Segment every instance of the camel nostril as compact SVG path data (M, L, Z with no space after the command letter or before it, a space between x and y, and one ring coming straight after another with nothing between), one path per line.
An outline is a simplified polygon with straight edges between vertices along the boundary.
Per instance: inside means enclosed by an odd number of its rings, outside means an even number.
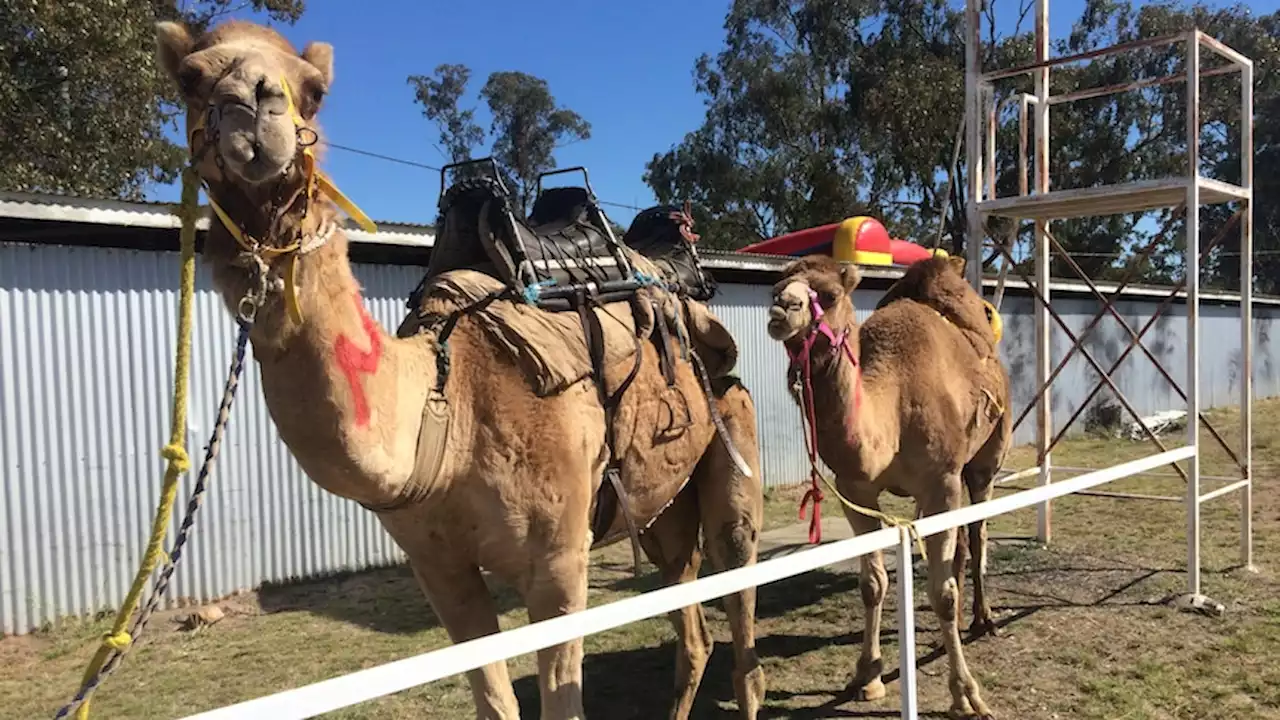
M228 159L241 164L247 164L253 161L261 149L259 143L241 134L231 135L229 141L224 147L224 154Z

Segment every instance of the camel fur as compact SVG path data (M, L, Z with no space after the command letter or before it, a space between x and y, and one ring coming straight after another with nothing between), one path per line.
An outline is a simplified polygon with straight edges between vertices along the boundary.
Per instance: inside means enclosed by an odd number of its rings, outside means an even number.
M347 257L348 241L331 198L305 190L303 147L320 134L315 118L334 79L332 46L313 41L300 53L274 29L232 20L194 38L182 24L157 24L158 58L181 92L188 112L193 162L209 193L242 232L268 248L287 248L299 240L306 249L276 257L242 247L222 222L211 222L204 250L216 286L233 314L254 285L254 259L268 258L272 282L249 333L266 402L278 432L310 479L325 490L374 508L395 507L410 488L417 502L378 512L378 519L405 553L421 588L455 643L500 631L496 611L480 568L520 591L533 622L585 609L590 548L589 515L606 460L604 414L590 379L577 380L546 396L535 394L522 368L473 317L463 316L448 340L450 368L443 390L450 422L440 458L420 458L424 410L435 389L441 349L431 331L392 337L370 317ZM747 390L732 380L717 381L714 401L753 474L749 479L735 471L723 442L715 438L707 403L687 360L677 366L677 385L691 401L692 425L670 436L659 436L666 388L652 343L644 343L640 371L618 410L620 468L637 517L655 518L640 540L666 583L696 579L701 561L700 533L717 568L734 568L755 563L762 508L754 408ZM537 653L541 718L583 718L582 639ZM755 718L764 696L765 679L755 652L753 588L724 598L734 643L734 688L741 717ZM700 604L671 613L678 639L672 717L687 718L713 645ZM479 718L518 718L519 710L504 662L467 673ZM301 322L288 314L279 276L293 260ZM614 387L631 360L608 368Z
M857 323L851 296L860 279L858 269L827 256L807 256L790 264L774 287L767 332L795 357L817 325L810 303L812 289L836 338L845 332L854 363L820 333L811 350L811 374L818 454L834 474L837 488L851 503L878 510L882 491L915 499L919 515L930 515L960 508L965 489L974 504L990 498L993 481L1010 443L1009 382L982 299L963 278L963 258L934 257L911 265L864 324ZM967 538L953 530L926 538L929 599L938 616L949 661L953 715L964 718L992 718L964 659L957 627L967 549L973 547L974 631L997 632L985 592L986 522L970 524ZM860 589L866 613L862 648L851 686L863 700L884 696L880 642L881 612L888 580L880 551L861 558ZM880 530L882 521L846 508L846 517L855 534ZM792 367L790 380L795 388L803 368Z

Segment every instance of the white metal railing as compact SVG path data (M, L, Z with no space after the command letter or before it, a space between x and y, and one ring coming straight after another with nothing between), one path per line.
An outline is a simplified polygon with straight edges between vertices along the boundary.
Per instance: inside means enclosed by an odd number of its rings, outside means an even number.
M900 648L901 718L917 719L913 577L911 569L913 543L906 528L888 528L741 568L717 573L691 582L662 588L641 595L532 624L260 698L189 716L186 720L278 720L308 718L557 645L753 587L763 585L891 547L897 547L897 581ZM915 520L917 532L925 537L1110 482L1194 456L1195 447L1186 446L1062 481Z

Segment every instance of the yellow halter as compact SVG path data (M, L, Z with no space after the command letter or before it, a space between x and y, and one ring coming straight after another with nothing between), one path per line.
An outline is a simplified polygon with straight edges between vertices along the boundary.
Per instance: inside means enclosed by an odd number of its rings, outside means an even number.
M301 325L302 315L297 295L296 272L298 255L305 251L301 240L280 247L268 246L245 234L213 197L206 183L202 179L210 206L223 225L243 250L256 256L268 263L282 256L286 258L287 266L283 274L286 308L291 319ZM308 209L317 192L326 196L363 229L371 233L377 232L376 224L347 197L317 165L312 145L305 145L300 152ZM290 116L297 131L309 129L296 107L290 85L282 74L281 79ZM189 148L193 144L191 140L197 132L205 130L205 116L201 115L189 130L188 136Z

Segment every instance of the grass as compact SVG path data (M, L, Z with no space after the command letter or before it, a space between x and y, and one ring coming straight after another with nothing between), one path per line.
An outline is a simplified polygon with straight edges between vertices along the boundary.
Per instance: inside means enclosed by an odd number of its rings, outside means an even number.
M1271 568L1280 549L1280 401L1258 402L1255 425L1255 558L1258 574L1237 566L1238 511L1232 495L1203 506L1203 590L1228 607L1220 619L1180 613L1161 603L1185 584L1185 513L1179 503L1072 497L1054 503L1052 544L1046 548L1022 539L1035 533L1035 510L1023 510L995 519L989 579L1005 635L967 643L966 656L998 718L1280 718L1280 580ZM144 639L95 697L93 718L172 718L308 683L448 645L448 641L405 568L392 568L297 585L267 588L220 603L228 618L194 634L176 630L177 612L155 618ZM857 656L862 623L856 573L826 569L762 587L758 611L759 647L769 680L764 717L896 717L898 683L888 682L889 698L875 703L852 702L843 691ZM587 711L590 717L649 718L665 716L671 688L674 636L666 619L654 619L586 638ZM0 640L0 718L48 717L69 698L107 620L69 622L37 634ZM469 717L474 715L465 680L451 678L332 714L339 718ZM921 705L927 716L941 716L948 706L945 656L921 586L916 597ZM718 644L700 691L695 717L725 717L733 709L728 629L716 603L706 608ZM626 544L597 552L591 580L590 604L602 604L658 586L653 576L631 579ZM1146 443L1087 438L1068 441L1053 455L1056 464L1101 467L1152 452ZM770 528L794 523L800 488L771 489L765 517ZM512 661L511 671L526 717L538 715L533 657ZM1184 484L1176 477L1140 477L1112 483L1108 490L1180 496ZM890 681L897 681L897 640L892 593L885 607L884 651ZM503 629L527 622L513 593L497 587ZM1205 474L1230 475L1230 460L1206 446ZM1216 411L1210 417L1234 443L1236 430L1228 412ZM1010 468L1035 464L1026 447L1011 453ZM886 495L886 509L909 515L912 506Z

